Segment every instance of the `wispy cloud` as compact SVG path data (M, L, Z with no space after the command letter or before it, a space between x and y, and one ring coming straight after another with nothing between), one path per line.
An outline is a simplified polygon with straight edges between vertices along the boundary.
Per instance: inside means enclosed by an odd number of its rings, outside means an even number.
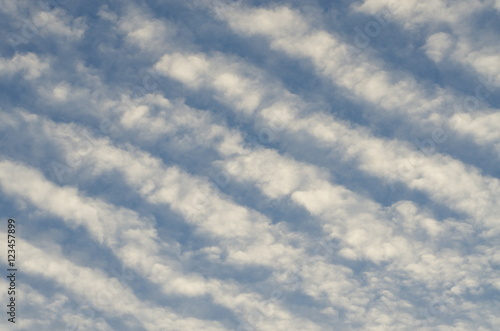
M497 208L493 205L487 203L478 192L483 192L491 197L498 196L498 179L482 176L480 171L448 156L431 152L426 149L420 150L399 141L382 139L374 136L362 128L352 128L347 124L337 120L327 114L317 112L312 114L308 112L310 106L294 97L288 92L272 84L266 89L266 80L247 77L241 72L222 69L214 63L223 62L223 59L214 59L210 68L217 68L210 72L204 71L198 76L205 77L203 88L210 88L216 91L218 96L235 110L258 117L257 123L266 123L272 132L284 132L289 136L308 137L310 148L324 150L333 147L338 148L344 160L355 159L360 169L381 178L391 173L390 180L403 182L411 188L425 191L435 198L460 211L467 212L479 220L494 217L491 212ZM169 55L165 55L156 66L157 70L177 79L181 78L170 72L171 64ZM252 98L258 101L251 104L242 103L239 95L243 90L247 99ZM232 84L220 86L219 82L230 76ZM465 186L460 185L464 178L470 178L469 184ZM436 139L443 139L444 133L436 132ZM246 68L241 70L256 72L256 68ZM450 182L452 174L456 179ZM452 183L457 183L451 190ZM232 61L226 58L226 62ZM478 193L472 195L473 191Z
M453 6L453 15L443 15L444 10L439 10L430 6L422 7L408 3L404 5L381 2L368 2L359 8L377 17L365 24L364 29L369 31L360 30L352 43L348 43L338 36L316 27L310 22L313 18L303 16L296 10L283 6L268 8L251 8L238 4L214 7L216 14L238 33L249 36L263 36L268 40L271 48L285 53L290 56L311 61L319 74L346 90L349 96L372 104L378 121L386 121L394 117L410 123L410 128L425 137L431 136L433 129L445 130L450 135L473 136L476 143L497 146L497 121L488 121L496 114L490 114L493 110L484 104L483 93L491 93L488 88L497 90L496 79L488 69L480 71L482 79L488 81L487 86L478 86L480 97L463 95L449 89L440 87L428 81L420 82L404 72L392 70L388 64L366 52L369 41L379 35L381 30L396 17L405 22L412 21L415 25L422 20L435 21L439 19L454 22L464 15L467 4L463 1L460 6ZM442 57L443 47L452 42L448 39L444 42L441 37L440 50L431 47L437 42L430 39L427 47L434 57ZM485 69L491 68L493 57L485 55L473 61ZM474 123L489 122L488 126L479 131L465 124L464 116L473 119ZM466 58L466 47L458 47L463 50L458 58ZM414 15L416 11L423 15ZM411 15L410 21L405 19ZM440 3L436 6L445 6Z
M283 1L264 4L235 2L107 2L97 7L71 1L2 3L3 44L0 48L0 85L6 93L0 100L0 202L4 219L16 218L19 225L19 329L138 330L328 330L428 330L492 330L498 328L498 223L500 184L495 164L498 141L496 49L494 32L497 2L396 2L369 0L351 4ZM325 21L334 12L347 27ZM417 60L399 58L413 48ZM475 77L478 82L456 82L462 77ZM4 269L8 250L0 250Z

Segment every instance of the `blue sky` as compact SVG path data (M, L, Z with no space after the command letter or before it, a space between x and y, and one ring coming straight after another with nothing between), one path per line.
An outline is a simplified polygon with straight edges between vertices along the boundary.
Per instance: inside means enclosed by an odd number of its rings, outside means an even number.
M44 1L0 1L0 88L0 202L2 219L15 218L18 225L18 321L14 327L2 319L1 330L313 330L495 330L499 328L500 258L498 250L500 223L500 112L499 1L395 0L333 1L103 1L50 0ZM5 247L0 264L7 269ZM6 238L6 224L0 232Z

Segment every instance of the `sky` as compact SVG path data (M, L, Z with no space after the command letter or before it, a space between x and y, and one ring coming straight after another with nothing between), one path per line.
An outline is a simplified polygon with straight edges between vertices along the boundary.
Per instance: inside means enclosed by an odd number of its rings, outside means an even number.
M88 1L66 0L16 1L0 0L0 233L2 274L8 275L8 218L16 221L16 323L10 323L4 307L0 330L269 331L500 330L500 166L500 0L375 0L341 1L117 0ZM2 306L9 302L9 278L0 278Z

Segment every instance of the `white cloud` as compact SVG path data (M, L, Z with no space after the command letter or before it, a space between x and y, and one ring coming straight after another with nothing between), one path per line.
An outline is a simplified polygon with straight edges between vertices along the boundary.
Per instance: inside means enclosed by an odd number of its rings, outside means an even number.
M167 309L158 307L148 302L140 301L129 288L125 287L115 278L109 278L101 271L86 267L76 265L54 250L47 252L26 242L23 245L24 259L20 261L20 268L26 273L41 276L48 279L52 279L81 299L86 300L97 310L102 311L109 317L130 315L147 330L159 330L166 328L173 330L197 329L204 330L225 330L218 322L201 321L193 318L184 318L176 315ZM98 323L95 327L104 326ZM6 233L2 231L2 235L6 237Z
M90 330L109 331L113 330L109 324L101 317L98 317L96 311L85 305L80 305L78 309L69 307L70 299L65 294L55 294L47 296L34 289L24 282L21 290L16 292L16 300L18 300L18 314L16 318L16 325L21 325L26 329L49 329L72 328L78 327L82 330ZM0 282L1 288L8 288L10 283L2 279ZM5 321L1 323L9 323Z
M281 124L288 135L306 137L316 146L335 146L341 150L344 158L357 161L360 169L375 176L384 177L388 173L395 174L393 180L404 182L409 188L425 191L434 198L454 209L468 213L481 223L492 221L494 205L484 202L484 196L494 197L498 195L498 180L481 175L479 170L466 165L448 156L440 154L429 155L424 151L420 151L396 140L388 140L377 138L361 129L354 129L328 115L317 112L310 116L307 111L310 105L292 98L286 90L277 88L275 83L268 83L263 75L259 76L257 68L246 68L247 71L253 70L256 78L250 78L238 73L238 63L233 62L229 69L232 75L239 75L239 79L248 85L259 86L254 94L259 95L264 86L268 85L266 100L282 100L276 105L276 109L280 109L284 100L294 100L291 109L302 108L301 113L294 116L292 111L286 117L281 119ZM262 108L250 109L239 103L239 99L234 97L216 83L217 76L224 74L217 70L203 74L207 77L204 81L203 88L208 88L217 92L217 96L230 105L234 110L244 114L255 113L260 122L277 121L268 105L262 113ZM254 89L247 89L246 92L249 97L254 93ZM214 59L215 63L221 61L219 57ZM168 71L162 72L169 75Z
M0 58L0 75L12 75L16 73L22 73L25 79L32 80L40 77L41 74L48 69L49 65L48 61L39 58L36 54L30 53L24 54L15 54L11 59L5 58Z
M428 26L429 34L424 48L428 57L438 64L453 62L462 66L467 69L472 68L477 77L478 85L465 96L457 96L460 111L464 113L474 111L476 117L483 117L482 121L487 121L490 116L490 112L496 112L481 103L486 100L498 89L500 80L500 70L497 43L494 38L495 34L487 30L474 30L471 25L474 15L489 12L493 3L489 1L461 1L457 2L441 1L426 1L420 2L421 6L418 15L413 12L405 12L398 9L391 11L398 23L411 30L416 28L417 24ZM488 134L495 137L495 132L499 131L497 122L493 122L489 127L471 132L467 127L455 126L451 123L450 128L471 137L479 144L485 143L481 136ZM385 1L367 0L357 9L365 13L374 14L389 4ZM443 32L443 24L447 25L452 34ZM495 140L497 151L499 141ZM433 8L437 4L441 9Z
M436 221L425 215L407 216L403 230L388 225L385 221L387 214L380 211L380 206L367 207L370 203L342 189L319 183L314 175L308 175L308 165L295 165L293 160L285 161L275 153L255 151L220 162L226 171L239 181L254 183L271 199L290 194L294 190L292 198L311 212L324 220L327 233L343 242L344 247L339 252L340 256L349 259L369 259L377 263L391 263L391 271L401 270L434 288L444 286L440 279L453 279L459 283L468 281L455 277L464 262L456 259L438 248L439 238L445 238L451 229L459 237L467 235L467 230L459 228L455 221L446 221L444 228ZM444 155L426 155L396 141L388 141L374 137L365 131L351 128L324 114L305 115L292 111L285 112L286 116L279 121L271 109L283 110L283 104L250 111L266 122L266 117L271 117L272 123L291 135L311 137L317 146L340 146L343 156L360 161L360 169L377 176L394 171L400 180L409 186L429 193L434 199L471 215L478 226L495 229L493 205L484 201L485 196L493 197L498 195L498 184L496 179L481 176L478 171ZM426 240L436 240L435 248L414 240L415 220L419 220L418 231L424 234ZM224 102L245 114L249 109L242 109L231 97L223 97ZM295 101L291 109L301 108L308 109L308 104ZM288 93L281 91L283 97L269 96L268 100L288 98ZM434 262L430 266L427 260L419 258L425 254ZM296 175L287 167L301 169ZM210 79L206 79L204 87L210 87ZM275 87L269 87L268 91L280 91ZM297 189L301 184L309 189ZM213 90L218 91L217 85L213 84ZM479 259L474 265L483 264ZM265 79L259 85L266 86ZM478 272L470 270L471 275ZM222 98L223 92L217 95ZM453 175L456 179L450 182Z
M95 171L99 173L114 169L122 171L129 185L142 194L144 198L155 204L167 204L175 211L180 213L190 223L196 226L201 234L217 239L228 252L227 263L254 264L279 267L283 271L300 258L300 251L290 247L284 249L283 244L273 242L277 229L269 229L268 220L261 215L227 201L200 179L193 178L176 168L164 168L159 160L139 151L133 150L129 152L112 147L106 140L87 140L92 147L88 153L86 167L89 163L100 163ZM235 284L222 284L214 279L206 279L195 274L186 274L172 269L172 264L177 265L175 261L165 262L165 258L157 255L156 233L137 220L137 215L129 211L114 210L111 206L79 196L74 189L59 189L25 167L4 161L1 166L10 173L20 171L17 177L30 178L31 188L36 187L26 197L39 208L44 208L68 221L83 222L96 237L106 241L121 259L128 265L146 275L151 281L160 285L166 294L179 294L189 296L212 295L215 302L225 306L241 316L245 316L255 309L264 310L262 300L258 295L245 293ZM42 126L50 135L44 139L54 139L69 153L73 152L70 148L89 135L82 130L78 131L72 126L55 124L38 120L37 126ZM277 304L273 316L277 320L269 323L270 330L281 323L285 325L302 324L314 329L313 323L290 315ZM8 193L25 196L26 188L2 178L2 185ZM157 178L155 188L151 189L149 178ZM62 197L66 197L65 204L61 203ZM263 259L263 252L266 252L267 258ZM102 220L106 220L104 228Z
M257 9L245 7L240 4L233 4L225 6L213 6L219 18L225 20L236 33L248 36L263 36L268 40L271 48L283 52L292 57L311 61L319 74L331 80L337 85L346 89L352 97L359 98L376 106L372 111L378 111L377 116L383 118L400 118L403 113L413 129L427 136L431 135L429 128L440 128L460 137L473 135L474 141L479 144L484 142L477 132L468 130L462 131L462 127L453 125L448 118L450 113L463 113L470 112L471 108L481 116L487 117L492 110L478 100L472 100L474 104L470 105L467 96L460 95L453 91L434 86L430 89L406 73L391 71L388 65L373 57L367 52L361 53L335 36L308 24L299 12L284 7L276 8ZM443 13L448 11L422 6L416 3L394 4L397 9L390 7L395 17L401 18L405 22L409 14L408 22L415 24L426 18L426 13ZM489 55L467 55L472 58L469 62L477 62L476 66L483 68L481 74L491 76L487 69L496 73L495 66L498 61L490 50ZM437 35L428 41L427 47L429 54L437 59L442 57L446 44L453 48L449 40L438 50L435 45L438 37L443 41L443 35ZM289 22L291 14L298 23L293 27L300 31L286 29L279 25L274 29L266 29L267 25L262 21L274 22L278 21ZM469 4L461 1L449 17L451 22L457 21L468 12ZM360 9L373 14L385 6L387 2L366 2ZM467 54L474 54L472 49L466 49L460 52L463 58ZM438 1L437 6L445 8L448 4ZM414 16L413 5L422 16ZM498 131L498 126L494 122L492 132ZM457 41L456 49L462 49L461 42ZM494 75L490 81L498 81ZM483 6L473 7L475 11Z
M200 56L193 55L186 57L182 54L174 54L171 56L163 56L160 61L156 64L156 68L160 70L165 70L171 72L174 77L179 80L186 84L198 86L200 83L199 79L200 73L207 70L208 64L204 58Z
M183 330L199 329L320 330L335 327L340 330L496 330L498 311L489 292L500 288L495 266L500 260L496 248L499 181L418 141L415 147L391 137L380 138L370 125L362 127L338 120L311 103L309 92L292 80L288 91L273 76L268 62L260 69L248 63L260 63L266 55L260 40L232 35L224 22L212 20L198 4L109 4L76 25L80 7L31 9L29 17L45 27L36 43L24 45L35 53L22 53L0 60L5 85L24 75L21 100L12 97L1 105L0 124L1 145L0 184L9 210L26 223L51 219L57 228L35 232L25 226L34 243L28 243L23 269L29 276L28 283L39 291L38 279L53 284L37 294L29 290L32 312L39 310L43 316L24 316L30 328L55 329L78 322L80 329L106 330L122 323L124 329ZM399 74L367 51L363 54L350 54L350 45L334 34L320 29L322 12L313 4L301 13L287 4L256 8L217 2L218 14L242 35L264 36L274 50L269 62L291 57L308 71L311 60L319 76L332 78L345 93L359 99L363 112L375 105L382 118L390 119L405 115L409 127L440 142L443 135L495 147L498 140L495 112L462 114L456 108L443 115L435 110L453 104L459 94L447 89L432 91L408 73ZM448 2L429 3L430 12L419 3L411 1L390 7L396 19L410 15L407 27L430 27L426 53L442 64L466 49L458 31L435 28L428 20L452 23L468 17L461 2L450 15L442 14ZM133 287L122 286L114 271L101 266L101 255L93 267L77 262L63 231L76 235L83 227L99 254L111 251L111 257L142 276ZM402 196L379 197L373 184L345 182L357 176L376 183L403 183ZM494 46L486 53L471 54L470 62L482 70L495 66ZM252 50L241 59L231 47L245 43ZM366 1L361 10L377 10L384 2ZM99 45L97 53L87 54L80 52L87 43ZM20 16L22 7L6 5L7 15ZM84 309L87 305L102 317L95 318ZM425 127L429 125L442 125L440 132ZM45 50L44 41L58 46ZM5 24L18 27L20 19ZM158 73L185 84L185 88ZM413 131L396 137L411 138ZM271 141L276 148L261 146ZM59 61L70 55L72 61Z
M392 15L396 16L399 23L404 24L405 28L410 28L430 22L436 22L443 21L449 23L460 23L470 12L479 10L484 8L484 3L479 1L473 2L462 0L456 1L444 0L430 1L432 0L422 1L412 0L403 2L392 0L366 0L361 3L363 4L355 6L355 10L366 13L374 14L385 9L389 9Z
M138 46L143 50L151 51L158 53L165 50L165 47L168 42L172 42L174 34L176 34L176 30L174 26L166 21L154 18L136 5L129 5L126 10L126 14L118 18L119 19L115 22L118 31L126 36L126 39L130 44ZM116 21L116 17L105 8L101 8L100 12L102 16L112 21Z
M341 218L350 220L348 228L334 224L326 226L326 230L334 237L341 238L345 243L345 247L338 254L349 259L368 258L378 263L391 260L397 257L406 263L410 260L417 261L416 254L412 255L411 251L424 248L412 248L403 236L390 234L395 230L384 225L381 219L374 223L373 215L377 214L378 206L357 197L342 188L326 187L323 189L326 197L321 201L322 194L313 190L309 192L310 198L306 199L306 192L294 193L294 199L301 203L313 213L320 213L325 220ZM228 170L235 169L234 178L256 182L264 192L274 198L290 193L301 187L313 187L321 184L322 173L306 165L294 165L294 161L283 159L277 154L267 151L249 153L250 151L235 159L241 164L234 168L230 165L235 162L229 159ZM201 189L190 198L187 196L177 203L176 196L188 194L182 191L180 187L204 187L201 183L194 185L184 179L181 184L177 184L180 173L176 171L167 176L173 178L159 183L162 189L150 182L138 189L157 203L165 202L171 205L197 224L197 217L210 222L211 218L203 211L212 209L219 203L213 198L205 198L213 194ZM96 156L97 160L108 160L106 168L120 160L129 167L127 178L134 183L144 182L143 178L156 177L137 161L145 156L128 158L122 153L108 148ZM245 249L245 253L236 251L229 259L232 263L256 263L258 258L259 263L265 263L264 255L269 259L269 263L275 263L275 255L265 255L260 244ZM241 231L248 228L240 222L233 222L241 217L228 213L229 205L224 204L216 214L225 213L237 227L228 229L232 234L245 237L249 234ZM422 229L430 235L442 232L432 219L426 218ZM320 278L310 279L304 285L304 291L310 291L325 280ZM221 227L215 223L208 223L210 233L222 238L226 237L225 232L214 232ZM152 159L146 158L144 163L149 170L157 167ZM329 124L324 117L317 118L327 131ZM264 166L259 159L259 153L264 161L277 167ZM334 302L337 292L330 292L328 297ZM428 274L414 273L419 278ZM301 274L305 274L308 269L302 269ZM273 173L270 169L276 169L279 173ZM373 240L373 234L377 234L377 240ZM266 230L254 231L261 234ZM267 254L273 252L266 248ZM360 221L354 221L355 216ZM214 258L220 258L215 253ZM284 178L281 174L288 174ZM432 280L426 277L427 282ZM311 174L302 178L307 173ZM182 209L183 204L187 209ZM431 230L426 230L429 225ZM323 204L317 204L323 200ZM369 233L370 237L365 236Z
M40 11L34 14L33 23L37 28L41 36L55 36L58 38L64 37L70 40L77 40L81 38L85 32L87 28L84 18L80 17L75 19L67 14L66 11L60 8L57 8L51 11Z
M453 43L454 45L453 39L450 35L446 33L441 32L432 35L427 39L425 47L426 52L427 56L433 60L433 61L438 62L442 61L452 51Z

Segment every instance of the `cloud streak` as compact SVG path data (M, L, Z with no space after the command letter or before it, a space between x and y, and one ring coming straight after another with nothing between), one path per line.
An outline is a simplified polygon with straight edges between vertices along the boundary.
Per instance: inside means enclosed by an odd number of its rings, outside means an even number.
M1 23L6 32L0 60L0 84L8 96L0 100L0 203L4 217L19 220L19 267L24 276L19 299L21 328L101 330L330 330L430 330L490 330L498 328L498 207L500 187L492 153L498 144L494 71L488 72L495 60L491 21L479 41L471 37L494 2L435 2L426 7L416 2L401 4L371 0L350 5L282 1L270 4L214 2L107 2L98 8L70 1L35 6L33 2L3 3ZM480 84L469 95L459 79L478 74ZM344 27L324 21L333 12L343 16ZM397 58L409 49L416 50L415 58ZM480 44L477 54L469 50Z

